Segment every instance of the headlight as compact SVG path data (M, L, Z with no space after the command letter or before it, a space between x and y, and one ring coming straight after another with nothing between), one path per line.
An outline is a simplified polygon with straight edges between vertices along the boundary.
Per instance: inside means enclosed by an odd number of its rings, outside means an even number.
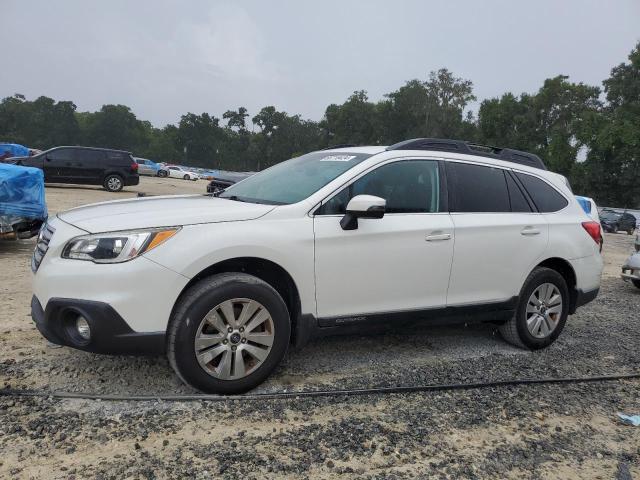
M180 227L173 228L115 232L82 236L76 237L69 241L62 252L62 258L91 261L95 263L119 263L128 261L159 246L178 232Z

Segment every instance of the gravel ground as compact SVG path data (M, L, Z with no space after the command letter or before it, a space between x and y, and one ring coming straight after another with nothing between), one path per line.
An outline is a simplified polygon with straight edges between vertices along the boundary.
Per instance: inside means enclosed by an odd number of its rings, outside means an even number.
M172 478L185 475L196 478L335 477L342 475L369 478L640 478L640 429L618 423L615 412L640 413L640 381L554 386L501 387L482 390L395 395L258 401L190 402L112 402L0 397L0 478ZM368 337L338 337L316 341L299 352L290 352L282 366L257 392L287 391L464 382L521 378L594 375L637 372L639 360L640 290L619 280L619 267L631 250L632 236L605 235L605 269L600 297L571 317L560 339L545 351L527 352L505 344L491 326L434 328ZM4 304L0 316L0 387L131 394L194 393L178 381L164 358L108 357L62 348L49 348L29 319L30 279L29 260L34 241L0 242L0 290ZM115 195L96 188L46 187L50 213L83 204L135 195L203 192L206 183L144 177L140 185Z

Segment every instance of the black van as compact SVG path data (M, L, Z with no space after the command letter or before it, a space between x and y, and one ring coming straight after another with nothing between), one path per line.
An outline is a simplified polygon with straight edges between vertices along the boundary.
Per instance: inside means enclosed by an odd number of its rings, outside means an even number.
M50 183L84 184L101 185L107 190L113 192L121 191L124 186L139 185L138 165L129 152L117 150L87 147L67 146L63 147L56 147L31 157L20 157L15 164L40 168L44 171L45 182Z

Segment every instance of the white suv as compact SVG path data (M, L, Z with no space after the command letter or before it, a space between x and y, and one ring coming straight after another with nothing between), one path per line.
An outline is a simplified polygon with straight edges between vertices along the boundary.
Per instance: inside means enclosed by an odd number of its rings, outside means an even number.
M569 314L598 295L602 267L600 226L585 215L562 176L547 171L539 158L526 152L482 147L459 141L418 139L386 147L350 147L313 152L279 164L235 184L221 194L140 198L80 207L57 215L43 227L33 256L34 284L32 316L42 334L52 342L97 353L166 353L179 378L201 391L224 393L240 393L259 385L281 361L289 345L302 346L309 338L345 332L368 332L377 327L404 325L409 321L494 322L508 342L534 350L551 344L561 332Z

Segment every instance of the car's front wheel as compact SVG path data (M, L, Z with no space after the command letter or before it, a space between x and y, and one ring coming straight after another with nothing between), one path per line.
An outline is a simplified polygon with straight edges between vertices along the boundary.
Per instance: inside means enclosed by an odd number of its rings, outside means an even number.
M184 180L189 180L190 178L188 174L185 174L183 177Z
M267 283L253 276L241 273L224 273L207 278L194 285L182 296L175 308L168 327L167 348L170 363L180 378L186 383L199 390L210 393L235 394L246 392L263 382L281 361L287 349L290 336L290 320L287 308L280 295Z
M569 292L565 279L556 271L548 268L538 267L528 276L520 293L519 300L514 316L500 327L500 332L504 339L513 345L533 350L543 348L554 342L563 329L568 316L569 306Z

